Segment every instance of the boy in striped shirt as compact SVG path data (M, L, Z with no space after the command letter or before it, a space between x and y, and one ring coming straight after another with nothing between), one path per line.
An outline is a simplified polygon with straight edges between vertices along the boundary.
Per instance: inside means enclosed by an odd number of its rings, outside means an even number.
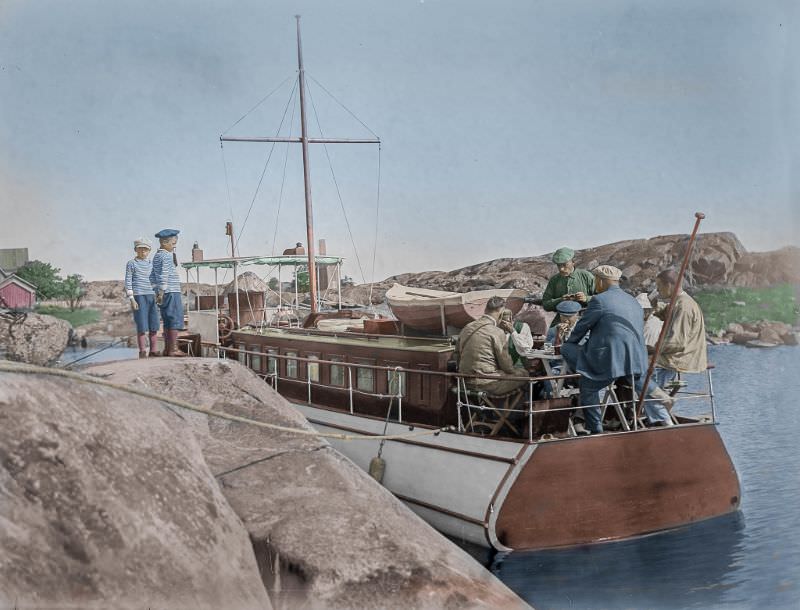
M155 301L155 295L150 280L152 264L148 258L151 248L149 242L143 238L138 238L134 243L135 258L127 262L126 266L125 283L126 294L129 300L137 330L137 338L140 359L147 357L147 340L149 335L150 356L157 356L156 347L156 338L160 323Z
M160 247L154 256L150 281L156 293L156 301L159 306L163 323L165 339L165 347L164 356L186 356L177 347L178 332L183 329L183 307L181 297L181 287L178 269L177 257L174 252L178 239L179 230L171 229L165 229L154 235L159 239Z

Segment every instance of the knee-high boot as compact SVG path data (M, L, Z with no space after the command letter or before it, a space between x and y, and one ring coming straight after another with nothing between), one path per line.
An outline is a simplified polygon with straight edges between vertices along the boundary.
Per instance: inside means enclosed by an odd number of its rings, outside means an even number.
M185 357L186 355L178 349L177 343L178 337L178 330L169 329L165 331L167 334L167 345L165 355L172 357Z

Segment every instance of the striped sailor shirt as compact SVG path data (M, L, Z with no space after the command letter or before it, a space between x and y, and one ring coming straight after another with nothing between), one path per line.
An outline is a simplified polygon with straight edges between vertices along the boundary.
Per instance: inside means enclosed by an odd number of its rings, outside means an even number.
M127 262L126 266L125 283L126 296L131 297L135 295L153 295L154 291L150 281L150 277L152 269L152 262L148 259L143 259L135 258Z
M165 293L181 293L181 288L180 279L174 254L163 249L159 249L153 257L152 272L150 276L151 283L155 290L159 290Z

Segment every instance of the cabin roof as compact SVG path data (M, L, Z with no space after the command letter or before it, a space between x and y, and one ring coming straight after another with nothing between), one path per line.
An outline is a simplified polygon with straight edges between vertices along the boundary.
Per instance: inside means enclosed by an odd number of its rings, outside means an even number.
M348 333L326 334L319 333L312 330L266 328L261 331L251 330L242 330L236 331L236 335L249 334L262 337L272 336L278 338L301 342L327 343L332 345L353 346L367 346L401 350L433 352L438 353L451 351L455 348L450 341L420 337L404 337L373 335L361 335Z
M304 255L282 255L278 256L259 256L211 259L197 262L185 262L180 264L184 269L201 268L209 268L216 269L223 268L227 269L236 266L262 265L283 266L296 266L308 264L308 257ZM316 265L337 265L344 261L344 257L324 256L314 256Z

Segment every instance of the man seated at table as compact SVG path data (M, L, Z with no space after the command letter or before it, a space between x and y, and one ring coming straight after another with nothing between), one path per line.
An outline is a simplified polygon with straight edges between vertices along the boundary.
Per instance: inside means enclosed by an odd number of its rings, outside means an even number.
M596 295L590 302L584 314L562 347L562 354L565 361L573 371L581 374L580 387L580 405L588 407L583 409L588 428L592 434L603 433L600 402L600 391L619 378L634 378L634 388L640 393L648 366L648 360L643 335L643 318L641 306L618 286L622 271L608 264L594 268ZM663 404L646 401L645 410L651 423L662 422L664 426L673 424ZM583 345L578 345L590 330L591 334Z
M525 369L514 366L508 345L509 338L507 334L514 330L511 321L501 320L501 316L505 307L505 300L495 296L488 300L484 314L478 319L465 326L460 333L458 343L459 373L470 375L496 375L520 377L528 375ZM508 394L518 389L526 390L528 382L524 380L502 379L484 379L466 378L466 385L471 389L484 391L491 395L498 396Z
M568 300L557 303L556 310L560 316L560 321L549 329L546 336L546 342L552 344L554 347L562 345L570 335L578 321L580 312L582 307L578 301Z

